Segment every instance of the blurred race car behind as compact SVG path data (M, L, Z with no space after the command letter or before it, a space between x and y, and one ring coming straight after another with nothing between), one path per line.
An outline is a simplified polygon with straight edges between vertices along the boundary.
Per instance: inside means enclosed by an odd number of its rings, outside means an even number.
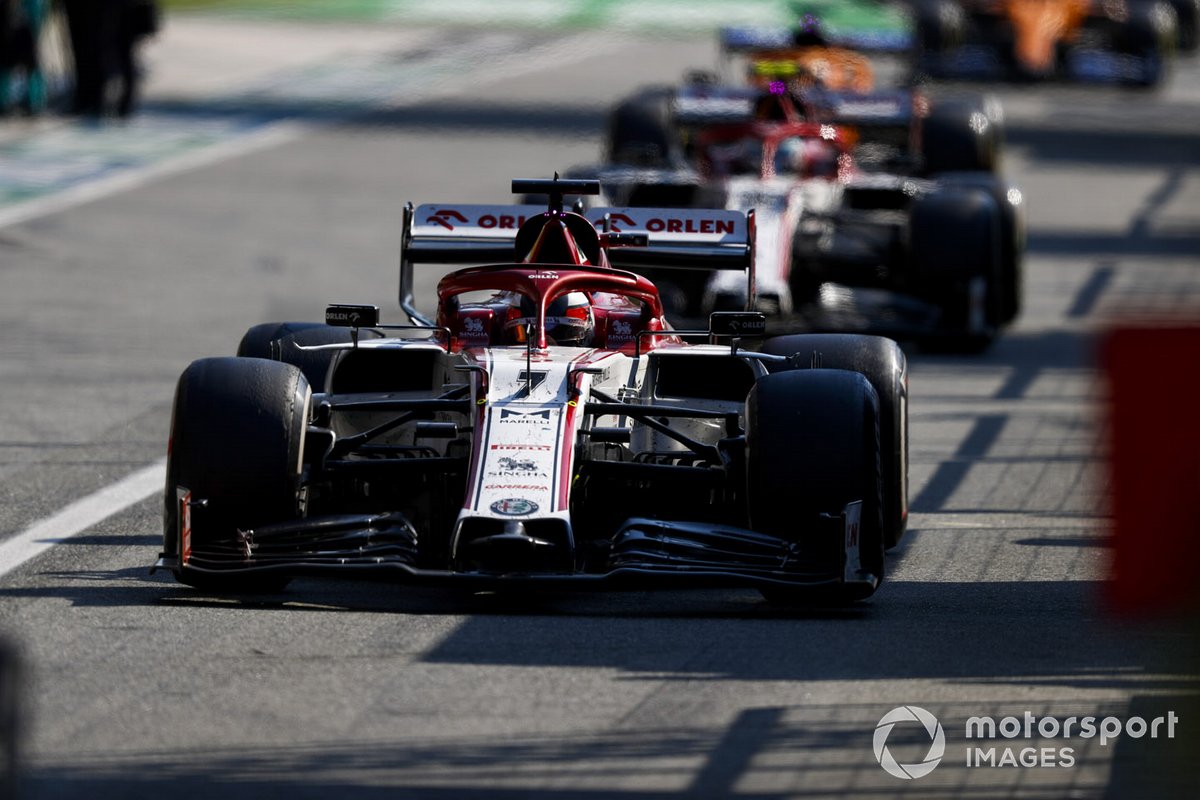
M1193 0L946 0L916 0L913 4L916 41L915 74L935 78L1064 80L1090 82L1108 82L1150 87L1158 85L1164 78L1177 46L1185 51L1196 49L1200 3Z

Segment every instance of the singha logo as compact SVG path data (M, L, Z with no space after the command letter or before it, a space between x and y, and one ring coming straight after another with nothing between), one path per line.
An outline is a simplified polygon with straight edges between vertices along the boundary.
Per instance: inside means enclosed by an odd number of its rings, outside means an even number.
M517 472L537 472L537 465L532 460L507 457L499 458L499 465L502 470Z

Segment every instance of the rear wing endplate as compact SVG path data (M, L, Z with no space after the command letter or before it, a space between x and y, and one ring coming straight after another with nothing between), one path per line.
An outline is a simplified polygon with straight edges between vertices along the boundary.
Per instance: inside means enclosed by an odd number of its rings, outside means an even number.
M603 234L613 234L604 250L611 266L635 270L649 268L723 270L746 270L751 301L754 293L755 212L706 209L626 208L597 207L582 213ZM518 229L525 220L547 213L544 205L425 204L414 207L410 202L403 210L399 297L401 307L415 324L430 325L434 323L415 309L413 266L418 263L433 264L515 263L514 243ZM647 236L647 246L626 246L640 235Z

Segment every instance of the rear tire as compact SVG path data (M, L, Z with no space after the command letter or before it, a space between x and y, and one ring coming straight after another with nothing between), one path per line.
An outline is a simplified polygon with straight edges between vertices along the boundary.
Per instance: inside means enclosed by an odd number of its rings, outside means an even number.
M985 191L968 187L946 186L913 202L910 219L910 281L917 294L940 308L941 316L938 334L923 339L925 346L936 350L977 353L987 349L995 339L1003 314L1000 289L1002 281L1000 262L1000 214L992 197Z
M1180 52L1194 52L1200 42L1200 0L1170 0L1176 14L1178 30L1177 47Z
M914 29L914 78L920 80L931 74L935 76L940 72L939 66L943 57L961 45L965 36L966 18L961 6L952 0L913 0Z
M657 87L644 90L622 102L610 113L607 136L606 156L609 163L653 167L669 167L676 159L678 148L677 138L671 120L671 102L675 91L666 87Z
M906 356L897 343L884 337L850 334L798 334L767 339L760 350L765 353L790 357L790 364L780 367L768 365L772 371L816 368L846 370L863 374L874 389L878 399L883 503L883 534L885 550L899 545L906 528L908 513L908 423L907 394L908 382Z
M1023 263L1026 244L1026 213L1023 194L1014 186L990 173L964 173L948 173L940 177L943 185L967 187L984 191L992 198L999 212L999 242L998 325L1009 325L1020 315L1023 304Z
M1149 89L1160 85L1168 74L1168 67L1174 53L1179 34L1175 11L1168 3L1149 0L1128 3L1129 18L1118 32L1115 44L1118 52L1144 59L1147 64L1146 72L1131 82L1136 86Z
M798 370L768 375L757 382L746 400L747 507L751 529L799 544L804 552L828 559L836 559L845 542L839 537L815 542L814 531L829 530L818 523L822 513L840 515L849 502L862 501L860 556L862 568L883 579L884 563L878 409L878 400L865 375L841 370ZM812 599L814 592L806 587L766 589L763 594L771 601L790 602ZM839 594L843 600L860 599L859 587L845 587Z
M994 97L981 95L964 96L932 100L930 110L921 127L921 151L925 174L930 175L948 172L999 172L1004 142L1003 117L999 103Z
M192 506L191 542L193 551L236 546L238 531L298 518L301 464L311 393L308 382L298 367L264 359L223 357L204 359L192 363L179 379L175 398L164 501L164 555L181 556L177 487L187 487L194 501L207 501L203 507ZM182 566L174 572L180 582L200 589L222 591L279 591L290 579L276 575L221 575L201 572Z

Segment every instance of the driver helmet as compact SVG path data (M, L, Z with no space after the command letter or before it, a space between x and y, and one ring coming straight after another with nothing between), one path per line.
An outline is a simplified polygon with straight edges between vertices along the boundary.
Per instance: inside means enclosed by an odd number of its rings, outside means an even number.
M592 346L595 336L595 322L591 301L585 292L569 292L558 297L547 307L546 320L546 333L549 343L562 346ZM536 322L536 306L531 298L521 295L509 312L509 318L505 324L506 339L514 343L525 343L526 327Z
M775 163L776 175L795 175L803 177L830 177L836 175L838 152L834 146L822 140L803 137L793 137L781 142L776 152Z

